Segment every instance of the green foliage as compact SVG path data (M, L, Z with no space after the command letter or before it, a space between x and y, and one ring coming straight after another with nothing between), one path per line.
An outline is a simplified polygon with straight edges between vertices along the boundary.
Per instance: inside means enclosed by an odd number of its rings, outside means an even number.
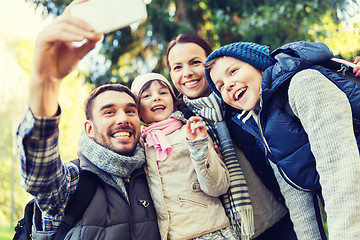
M85 120L84 107L83 108L84 102L90 91L91 90L88 84L84 84L83 79L79 73L75 71L64 79L60 91L60 96L59 103L61 107L61 116L59 128L59 147L61 158L65 161L69 161L77 158L78 142L79 137L81 132L82 124Z
M2 99L2 103L0 107L0 166L0 192L2 193L0 196L0 225L10 224L12 215L16 219L20 217L25 201L26 203L27 196L21 188L19 184L19 175L14 136L20 117L24 110L24 102L27 95L27 89L20 86L26 87L28 76L22 68L17 64L18 62L12 53L16 52L18 46L27 46L27 40L22 40L10 37L6 38L0 38L0 50L2 50L2 58L0 61L0 83L2 87L0 90L0 99ZM24 68L29 67L25 61L20 61ZM30 49L22 48L25 53Z
M320 24L314 24L310 30L309 28L308 34L313 37L315 41L325 42L337 57L344 58L349 60L353 60L356 56L360 56L360 38L357 36L360 36L360 19L358 19L351 24L346 24L342 22L338 24L334 23L328 13L327 15L324 16L321 26ZM318 35L317 32L322 32L322 35Z
M13 227L10 228L6 226L2 227L0 227L0 240L8 240L13 238L14 234L14 232Z
M272 49L288 42L300 40L313 41L322 37L326 39L328 32L324 29L309 35L311 26L325 26L322 22L325 15L336 25L342 20L337 13L342 13L344 17L349 14L344 10L349 2L357 2L357 0L343 0L339 1L331 0L304 1L300 0L291 1L287 0L245 0L241 1L235 0L154 0L147 6L148 16L146 21L139 25L135 25L107 34L102 43L102 47L99 54L104 58L94 58L88 63L91 67L90 71L86 76L86 80L96 86L111 82L118 82L129 85L134 77L141 73L153 71L168 75L165 58L167 44L172 38L181 33L193 33L201 35L215 48L228 43L238 41L252 41L267 45ZM47 12L58 15L71 0L25 0L34 3L38 6L45 6Z
M0 193L0 226L13 226L17 220L23 216L23 211L25 203L32 197L21 188L19 181L19 162L17 154L17 149L15 141L15 135L17 128L25 109L28 96L28 87L29 77L33 67L33 61L34 44L32 40L19 38L10 36L4 37L0 35L0 51L2 58L0 58L0 95L2 102L0 108ZM60 133L59 137L60 147L60 154L64 160L71 160L77 157L78 139L80 134L81 124L85 119L84 115L83 104L85 99L88 95L90 88L88 84L84 84L84 78L75 71L74 73L65 78L60 90L60 104L62 107L62 116L60 122Z

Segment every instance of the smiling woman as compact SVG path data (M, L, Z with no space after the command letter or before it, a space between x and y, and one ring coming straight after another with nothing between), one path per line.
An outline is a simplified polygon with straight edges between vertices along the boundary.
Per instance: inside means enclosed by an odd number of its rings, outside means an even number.
M174 39L168 44L167 53L167 64L170 71L171 80L173 81L174 85L178 91L190 99L195 99L201 97L207 97L212 92L206 81L203 64L212 50L208 43L196 35L187 34L183 34Z
M203 75L204 70L203 65L205 58L205 53L203 49L197 45L193 43L184 43L180 48L179 45L173 47L168 56L169 62L171 62L171 68L170 74L174 84L178 91L182 93L186 92L186 94L190 99L200 96L202 97L210 95L210 89L206 87L207 84ZM174 62L175 55L177 60Z

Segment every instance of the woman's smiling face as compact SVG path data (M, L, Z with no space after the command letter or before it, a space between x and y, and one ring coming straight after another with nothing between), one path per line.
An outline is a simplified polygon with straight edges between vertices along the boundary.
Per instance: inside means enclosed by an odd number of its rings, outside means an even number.
M206 59L206 54L204 49L198 45L194 43L182 43L176 45L171 49L169 53L168 58L170 69L170 75L175 87L178 91L186 96L190 99L195 99L201 97L207 97L212 92L206 80L204 71L205 69L203 65Z
M210 76L216 88L221 94L224 101L231 106L235 108L248 111L254 109L259 111L259 103L261 87L262 77L262 72L249 64L235 58L224 56L225 57L218 58L210 70Z

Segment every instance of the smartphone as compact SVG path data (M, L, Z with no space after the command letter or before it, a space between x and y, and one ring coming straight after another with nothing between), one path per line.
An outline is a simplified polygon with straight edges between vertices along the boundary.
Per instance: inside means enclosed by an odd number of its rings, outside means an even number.
M95 33L107 33L127 26L131 24L131 23L140 22L147 18L147 13L145 4L143 0L90 0L85 2L78 4L72 7L70 14L75 17L82 19L94 28Z

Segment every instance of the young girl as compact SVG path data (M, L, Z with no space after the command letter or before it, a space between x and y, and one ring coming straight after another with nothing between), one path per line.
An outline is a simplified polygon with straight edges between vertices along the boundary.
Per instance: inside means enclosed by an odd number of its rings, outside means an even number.
M147 162L145 168L151 193L157 213L159 227L162 239L235 239L230 228L230 224L223 207L218 197L226 192L229 186L229 174L224 164L219 158L213 147L212 141L207 135L206 128L199 117L193 117L186 121L181 112L176 111L176 98L169 82L161 74L150 73L139 76L133 81L131 89L139 99L141 119L146 123L142 130L143 145L145 149Z
M269 55L268 47L252 43L239 42L227 45L216 50L206 59L206 76L210 86L226 103L240 110L232 119L238 126L254 135L262 143L262 147L273 168L284 196L299 239L316 239L307 237L313 231L305 231L312 227L300 221L318 210L316 195L323 195L327 217L329 239L360 239L360 161L357 141L359 134L353 127L353 119L359 119L360 107L360 86L317 64L334 57L332 53L323 43L313 43L299 42L287 44ZM298 189L297 194L288 194L289 189Z

